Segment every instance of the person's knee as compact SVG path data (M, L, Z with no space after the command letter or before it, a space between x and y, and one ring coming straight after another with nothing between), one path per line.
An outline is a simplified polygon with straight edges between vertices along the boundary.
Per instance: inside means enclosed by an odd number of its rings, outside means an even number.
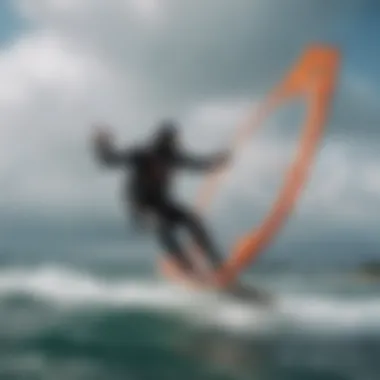
M199 225L200 223L200 219L196 213L191 210L187 209L188 208L180 207L182 208L178 208L177 211L178 217L182 223L184 223L194 225Z
M189 212L191 213L186 214L185 219L185 223L190 230L197 235L205 235L205 230L202 221L200 217L194 213Z
M194 219L191 213L186 208L179 206L171 204L165 209L165 216L172 222L173 226L176 226L185 224Z
M173 239L172 232L171 234L171 229L167 226L159 226L158 229L158 235L162 242L166 243L164 244L170 244Z

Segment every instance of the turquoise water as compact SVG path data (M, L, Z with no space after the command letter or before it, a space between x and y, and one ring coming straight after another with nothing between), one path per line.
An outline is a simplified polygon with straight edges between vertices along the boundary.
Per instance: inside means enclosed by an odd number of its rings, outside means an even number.
M7 264L0 269L0 379L178 379L353 380L378 380L380 371L380 286L375 283L368 283L348 274L324 273L250 274L246 280L266 289L276 296L276 302L270 310L208 293L190 292L167 283L153 273L153 263L135 260L115 262L106 266L88 262L76 263L64 262L37 262L29 266Z

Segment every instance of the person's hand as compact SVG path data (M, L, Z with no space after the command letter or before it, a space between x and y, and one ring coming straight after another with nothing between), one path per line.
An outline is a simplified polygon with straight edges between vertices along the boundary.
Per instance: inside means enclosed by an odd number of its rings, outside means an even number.
M98 125L94 126L93 138L96 144L108 144L112 141L113 137L111 132L110 131L106 126L102 125Z

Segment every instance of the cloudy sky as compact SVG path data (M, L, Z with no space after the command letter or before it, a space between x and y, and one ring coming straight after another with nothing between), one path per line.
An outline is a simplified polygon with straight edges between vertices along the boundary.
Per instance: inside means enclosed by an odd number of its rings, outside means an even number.
M325 42L338 46L342 50L343 64L331 118L310 182L289 223L269 252L269 257L308 253L308 260L319 257L324 252L334 253L338 261L347 256L380 256L380 239L377 235L380 207L380 53L377 42L380 19L380 3L376 0L86 0L3 0L0 5L0 216L3 250L60 252L59 246L77 253L95 245L99 251L124 250L136 240L119 206L121 173L104 171L94 162L89 143L92 123L102 121L111 125L121 146L148 137L157 121L167 117L177 118L183 125L184 145L201 153L225 147L239 119L269 91L309 43ZM208 219L214 232L227 247L239 233L248 229L264 216L281 182L281 176L291 159L300 129L301 116L285 114L272 119L235 161L234 170L222 190ZM188 203L194 198L194 183L185 177L178 182L179 197Z

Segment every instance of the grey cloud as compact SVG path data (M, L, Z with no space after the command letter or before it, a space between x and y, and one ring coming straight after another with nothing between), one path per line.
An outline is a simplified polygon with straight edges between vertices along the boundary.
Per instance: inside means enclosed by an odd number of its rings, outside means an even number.
M191 103L223 96L251 98L264 95L280 78L306 45L315 41L325 41L342 45L344 58L352 53L344 50L347 44L346 34L356 21L370 12L379 12L376 2L369 0L364 1L354 0L305 1L299 0L277 1L226 0L186 1L162 0L163 16L157 23L144 22L120 2L105 2L97 0L89 9L79 8L71 13L54 12L41 17L45 25L62 32L66 37L71 35L72 42L92 51L109 63L115 72L119 73L121 86L130 87L130 77L136 78L134 89L136 99L141 98L152 116L151 121L160 114L169 113L178 114ZM353 133L374 132L379 124L380 114L375 106L368 104L350 83L350 78L341 76L333 114L333 128L330 133L345 133L345 127Z

